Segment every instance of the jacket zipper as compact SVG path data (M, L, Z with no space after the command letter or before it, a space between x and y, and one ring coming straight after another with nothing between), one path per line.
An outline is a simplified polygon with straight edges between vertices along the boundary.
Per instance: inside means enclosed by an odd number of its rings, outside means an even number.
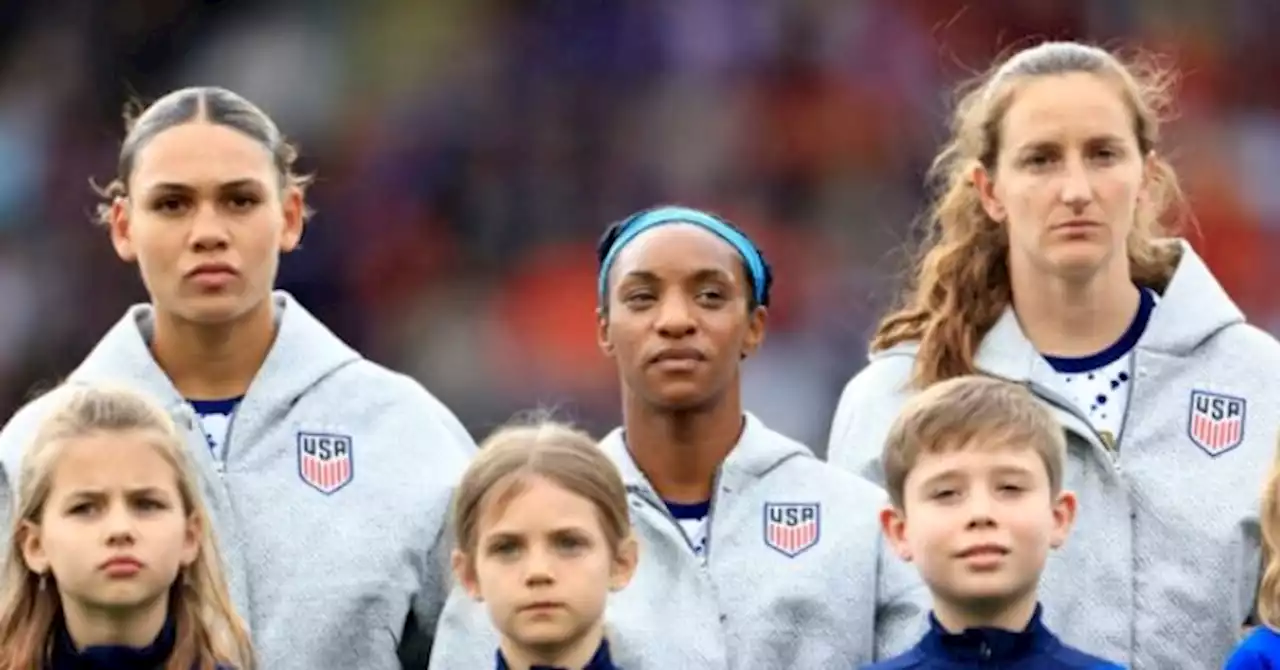
M1032 382L1025 382L1026 386L1035 394L1058 409L1069 414L1078 420L1095 440L1097 444L1101 445L1109 463L1114 467L1118 474L1121 470L1121 466L1118 459L1122 430L1121 435L1117 435L1112 443L1108 442L1074 403L1045 387Z
M652 507L658 510L678 531L692 553L697 554L696 548L688 534L678 520L672 514L653 489L647 486L637 486L636 489L641 493L641 497ZM713 481L713 488L708 505L708 512L704 522L705 526L706 537L702 554L700 558L704 567L708 559L711 545L711 526L720 488L721 470L717 469L716 475Z

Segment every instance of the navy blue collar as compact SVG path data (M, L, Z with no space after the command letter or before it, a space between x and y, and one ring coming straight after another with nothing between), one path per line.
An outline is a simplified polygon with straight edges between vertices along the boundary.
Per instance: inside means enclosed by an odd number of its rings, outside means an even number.
M1056 372L1064 374L1076 374L1088 372L1102 368L1118 360L1133 350L1145 332L1156 305L1156 293L1149 288L1139 287L1140 301L1137 310L1131 323L1119 339L1099 352L1079 357L1044 356L1044 358Z
M932 612L929 617L930 628L920 645L929 656L945 658L956 661L1011 661L1020 659L1036 653L1048 651L1059 644L1057 639L1044 625L1041 620L1042 609L1038 603L1031 619L1023 631L1018 632L988 627L969 628L960 633L950 633L945 630Z
M60 617L57 622L55 636L52 648L49 670L146 670L163 668L174 648L176 640L175 624L169 619L153 643L143 648L110 645L90 646L78 651L66 628L64 620Z
M603 640L595 653L585 666L579 670L621 670L612 662L608 641ZM496 653L496 670L511 670L499 649ZM530 670L578 670L551 666L535 665L530 667Z

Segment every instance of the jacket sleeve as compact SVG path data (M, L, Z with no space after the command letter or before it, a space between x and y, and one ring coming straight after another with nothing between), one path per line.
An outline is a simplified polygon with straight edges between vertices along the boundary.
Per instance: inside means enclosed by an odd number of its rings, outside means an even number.
M445 604L436 633L436 643L432 651L429 667L433 670L466 670L493 667L495 651L498 647L499 639L484 604L473 599L460 586L452 589Z
M11 524L15 522L17 495L23 455L29 443L37 431L40 422L50 407L49 401L51 393L30 402L13 415L0 432L0 536L7 537L11 534Z
M1257 554L1256 572L1251 575L1246 572L1244 588L1249 589L1244 595L1243 601L1249 603L1249 610L1242 623L1241 638L1245 637L1260 623L1258 607L1261 594L1261 581L1269 563L1265 552L1262 548L1260 521L1256 516L1248 520L1247 533L1252 550Z
M12 535L12 526L16 512L14 508L16 501L16 493L12 483L15 478L11 477L8 470L2 462L0 462L0 530L6 538Z
M884 356L876 359L851 379L845 387L838 402L831 428L826 458L830 463L882 486L884 482L881 458L884 442L891 426L910 393L907 388L914 359L909 356Z
M452 581L450 558L453 544L449 535L451 506L455 489L476 449L475 442L453 413L420 385L406 376L415 391L408 409L424 419L422 434L432 441L424 446L430 451L430 472L423 472L423 486L438 488L438 495L427 513L433 515L434 533L420 559L418 570L419 586L410 603L410 612L397 650L402 666L408 668L426 668L436 640L436 632Z
M877 605L875 625L875 661L891 658L905 652L917 643L926 632L931 601L929 592L913 566L903 561L893 553L888 543L882 539L879 543L877 590Z
M438 508L439 519L436 532L418 566L419 587L411 599L409 617L405 623L398 647L398 653L402 666L408 668L426 667L434 642L436 628L449 586L449 569L448 560L449 544L446 532L448 503L452 488L443 496Z

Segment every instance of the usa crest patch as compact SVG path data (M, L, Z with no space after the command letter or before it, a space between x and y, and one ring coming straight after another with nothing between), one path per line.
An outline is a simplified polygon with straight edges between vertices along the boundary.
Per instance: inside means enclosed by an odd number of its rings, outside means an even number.
M764 503L764 540L767 546L791 558L795 557L816 545L820 538L820 503Z
M353 442L350 436L320 433L298 432L297 437L297 446L299 475L304 482L318 491L327 495L332 494L351 482L353 475Z
M1247 402L1242 398L1193 389L1190 399L1188 426L1188 434L1193 443L1213 458L1233 449L1242 443L1245 429Z

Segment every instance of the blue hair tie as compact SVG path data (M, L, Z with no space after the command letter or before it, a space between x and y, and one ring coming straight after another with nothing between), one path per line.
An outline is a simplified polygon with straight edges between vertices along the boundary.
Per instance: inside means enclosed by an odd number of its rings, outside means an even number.
M756 304L764 304L767 284L767 269L762 255L755 245L743 234L717 217L701 211L684 207L670 206L655 209L636 215L622 224L621 229L600 266L598 286L601 303L608 303L607 277L618 253L643 232L661 225L673 223L689 223L705 229L729 243L744 259L750 278Z

